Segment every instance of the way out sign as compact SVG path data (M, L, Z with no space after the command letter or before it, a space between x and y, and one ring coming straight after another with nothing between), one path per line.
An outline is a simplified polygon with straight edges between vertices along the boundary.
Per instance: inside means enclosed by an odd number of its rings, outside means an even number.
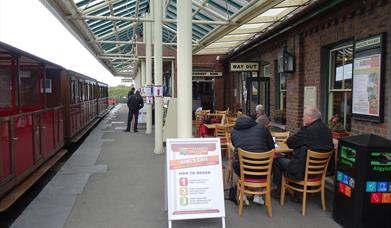
M230 65L230 71L233 72L253 71L259 71L259 63L257 62L231 62Z
M190 139L167 139L167 177L168 213L169 227L171 227L171 220L197 219L222 217L222 227L225 227L225 218L224 195L221 158L220 145L220 140L217 138L194 138Z

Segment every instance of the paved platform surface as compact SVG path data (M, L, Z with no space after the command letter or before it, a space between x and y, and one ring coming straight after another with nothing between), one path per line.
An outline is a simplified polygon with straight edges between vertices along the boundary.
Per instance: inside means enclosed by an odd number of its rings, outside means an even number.
M154 134L145 135L145 130L140 129L138 133L129 132L122 132L126 125L127 109L125 105L118 105L110 113L90 134L85 141L66 163L51 181L11 226L15 228L95 228L99 227L122 228L145 228L168 227L167 216L164 206L164 169L165 155L154 155ZM226 219L225 217L226 227L254 228L254 227L325 228L341 227L331 219L331 195L327 196L327 211L323 212L320 208L320 195L310 196L307 205L307 214L304 218L300 212L301 205L292 202L288 199L284 207L280 206L277 200L272 199L273 217L268 218L265 206L251 204L244 208L244 213L240 218L237 214L237 206L230 201L225 200ZM221 227L221 219L196 220L174 221L173 227L205 228Z

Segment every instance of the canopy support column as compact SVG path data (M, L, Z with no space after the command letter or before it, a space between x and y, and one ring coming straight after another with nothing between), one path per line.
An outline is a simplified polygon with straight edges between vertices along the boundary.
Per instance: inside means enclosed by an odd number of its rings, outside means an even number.
M162 0L155 0L154 3L154 82L155 86L161 87L163 83L163 79L162 66L163 68L162 59L162 10L163 6L162 4ZM163 153L163 95L161 90L159 95L155 95L155 146L154 153L159 154Z
M145 58L146 66L146 86L148 87L152 87L152 55L151 57L152 51L152 26L150 22L146 22L146 39L146 60ZM146 134L151 134L152 132L152 104L146 104L146 113L147 111L146 120L147 120L146 127Z
M178 103L177 110L177 130L179 138L192 138L192 66L192 1L177 1L177 34L178 38L177 51L178 72L177 77L177 99Z

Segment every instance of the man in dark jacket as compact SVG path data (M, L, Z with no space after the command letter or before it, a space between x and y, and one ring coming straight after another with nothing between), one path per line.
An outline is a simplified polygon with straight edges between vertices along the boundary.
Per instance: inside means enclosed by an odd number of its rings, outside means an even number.
M133 129L134 127L134 132L138 132L137 127L138 121L138 117L139 111L144 105L143 99L140 95L140 92L136 90L135 94L131 95L128 99L127 105L129 109L127 124L127 127L125 131L128 132L130 131L130 124L132 121L133 116L135 117L134 124Z
M240 168L239 157L237 151L238 148L248 151L253 152L265 152L271 150L275 148L273 139L269 130L262 125L256 123L255 120L248 116L245 115L238 118L231 132L231 139L232 145L236 148L232 162L232 167L236 175L240 176ZM253 202L260 204L264 204L262 197L258 195L254 195ZM244 201L247 206L249 203L245 195Z
M273 164L273 181L277 186L278 190L272 194L274 197L278 198L281 185L281 179L284 172L287 177L296 180L302 180L304 177L306 160L307 148L319 152L326 152L331 150L334 148L331 131L320 119L321 115L320 111L315 108L309 107L304 110L303 119L303 127L294 135L287 139L287 146L295 151L291 159L283 158L276 158Z

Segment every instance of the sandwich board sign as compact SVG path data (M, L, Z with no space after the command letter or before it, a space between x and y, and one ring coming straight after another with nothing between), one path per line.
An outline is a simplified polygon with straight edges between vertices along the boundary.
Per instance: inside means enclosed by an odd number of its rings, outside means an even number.
M225 212L221 154L219 138L192 138L190 139L167 139L167 164L166 168L167 176L168 222L170 228L173 220L200 219L222 217L222 227L225 227Z

